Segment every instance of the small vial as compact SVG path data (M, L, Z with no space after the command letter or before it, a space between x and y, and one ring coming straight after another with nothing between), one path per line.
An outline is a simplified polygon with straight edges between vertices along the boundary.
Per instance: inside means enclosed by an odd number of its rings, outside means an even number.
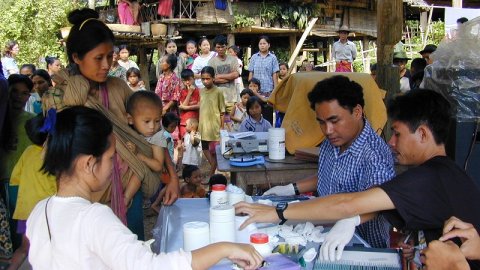
M268 234L262 233L255 233L250 235L250 243L264 258L269 256L270 254L271 256L272 251L271 247L269 243L269 239Z
M212 186L212 191L210 195L210 207L213 207L219 205L228 205L228 195L226 191L226 186L222 184L216 184Z

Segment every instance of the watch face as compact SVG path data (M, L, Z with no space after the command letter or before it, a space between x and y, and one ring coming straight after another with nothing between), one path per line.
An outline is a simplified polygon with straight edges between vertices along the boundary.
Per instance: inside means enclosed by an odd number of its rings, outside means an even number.
M281 202L277 204L276 208L280 210L284 210L287 206L287 203L285 202Z

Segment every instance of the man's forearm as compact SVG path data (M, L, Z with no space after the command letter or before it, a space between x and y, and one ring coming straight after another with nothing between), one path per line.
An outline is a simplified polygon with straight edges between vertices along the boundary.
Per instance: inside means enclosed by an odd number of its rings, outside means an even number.
M317 175L313 175L303 179L296 182L297 183L297 187L300 193L311 192L316 191L317 183L318 180Z

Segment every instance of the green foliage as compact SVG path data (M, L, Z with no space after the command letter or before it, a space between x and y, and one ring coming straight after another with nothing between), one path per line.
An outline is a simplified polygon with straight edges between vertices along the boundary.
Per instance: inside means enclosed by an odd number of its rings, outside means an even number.
M81 6L77 1L67 0L4 0L0 7L0 38L0 45L3 49L4 44L9 40L15 40L19 43L20 51L17 60L18 64L32 63L36 65L40 68L46 68L43 60L45 56L59 56L63 63L66 63L66 58L63 47L59 41L59 29L68 25L67 16L68 12Z
M235 14L234 17L234 21L232 25L232 28L240 28L249 27L255 25L255 19L242 14Z
M428 35L426 44L433 44L438 45L442 41L445 36L445 23L440 20L438 21L433 21L431 24L431 28ZM404 23L412 32L411 40L411 44L413 44L412 50L416 52L423 50L423 41L419 29L419 21L413 20L409 20Z

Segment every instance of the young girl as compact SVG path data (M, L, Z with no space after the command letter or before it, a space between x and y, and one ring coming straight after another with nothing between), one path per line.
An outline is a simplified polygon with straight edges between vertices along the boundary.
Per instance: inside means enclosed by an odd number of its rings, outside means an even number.
M246 106L248 116L242 121L239 131L242 132L250 131L253 132L268 132L268 129L272 127L271 123L263 118L262 113L261 101L258 97L254 96L248 99Z
M206 193L205 189L201 186L202 179L202 175L201 171L197 166L193 165L188 165L183 168L182 175L185 182L182 186L180 192L182 198L202 198L206 197Z
M261 86L260 82L257 78L253 78L249 81L249 85L248 87L253 93L257 98L261 100L262 111L262 115L265 119L271 123L272 121L273 123L273 107L268 104L268 98L263 95L261 91Z
M200 89L204 87L202 83L201 76L201 71L204 67L209 65L208 64L209 60L214 57L216 53L212 51L210 51L210 44L207 38L205 37L204 37L200 39L198 44L200 52L199 56L195 59L193 64L192 67L192 71L194 72L195 82L196 86Z
M205 88L200 91L200 107L199 130L202 137L202 149L205 156L211 166L210 175L214 174L216 169L217 164L215 156L215 147L220 139L220 129L223 128L224 121L223 117L225 112L225 102L223 93L214 85L213 80L215 76L215 72L213 68L209 66L207 66L202 69L201 74L202 82Z
M179 78L182 71L185 67L185 62L184 58L177 54L177 46L174 40L172 39L171 39L167 41L165 49L165 55L173 54L176 58L176 65L173 69L173 71L176 75ZM161 66L162 65L161 60L161 59L158 60L156 69L157 71L157 78L159 78L161 73L163 70Z
M254 96L253 92L249 89L244 89L240 94L241 102L236 103L233 109L231 119L234 123L233 127L235 131L239 131L240 125L243 121L247 115L246 104L250 97Z
M185 68L188 69L192 69L193 64L195 59L198 57L197 50L197 45L195 41L193 40L189 40L186 44L186 51L187 57L185 61Z
M126 71L127 83L128 85L133 91L146 90L144 83L141 79L141 77L140 70L134 67L131 68Z
M283 62L282 61L279 65L279 69L278 82L280 82L287 76L288 70L289 68L287 63Z
M131 68L132 67L139 68L137 64L133 61L129 59L130 53L127 46L125 45L120 45L119 48L119 55L118 64L127 70Z
M180 125L179 129L180 135L180 139L182 139L186 131L186 123L187 119L192 118L199 119L199 113L200 93L199 89L195 86L194 81L194 74L192 70L188 69L184 69L181 74L182 81L183 85L183 89L181 91L179 108L180 112Z
M108 119L100 113L87 107L73 106L58 113L54 129L48 139L44 163L42 167L44 172L56 176L58 183L57 194L38 203L28 219L26 235L30 241L29 260L34 269L207 269L223 258L231 259L248 269L255 269L260 266L262 259L252 246L224 242L215 244L190 252L179 251L168 253L154 254L118 219L109 207L93 201L94 193L104 190L110 183L115 151L115 137L112 132L112 126Z
M162 73L159 77L155 91L156 94L161 98L163 107L163 115L168 112L172 111L176 112L179 99L180 99L181 84L180 80L174 72L175 68L177 64L177 58L174 54L169 54L164 56L159 60Z

